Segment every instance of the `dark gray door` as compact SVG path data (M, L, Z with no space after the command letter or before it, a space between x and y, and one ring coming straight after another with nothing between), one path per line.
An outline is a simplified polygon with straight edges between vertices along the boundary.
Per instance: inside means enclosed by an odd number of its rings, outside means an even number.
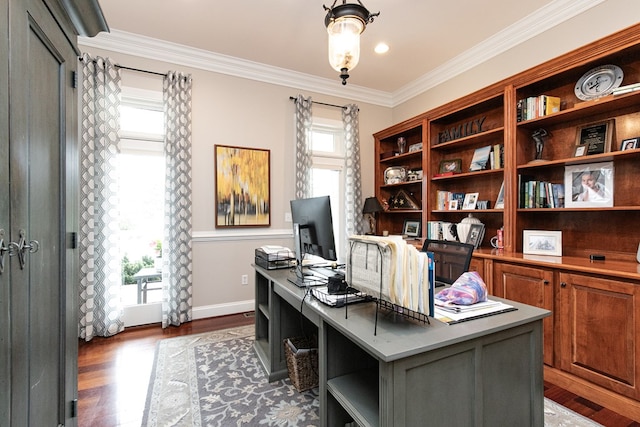
M67 163L67 151L73 151L69 145L74 145L75 102L71 85L77 59L76 53L61 28L62 16L51 13L42 0L9 0L10 61L9 78L9 223L6 240L11 242L11 257L5 268L3 283L9 278L10 298L9 324L11 346L10 351L11 397L9 425L32 426L46 426L69 425L71 394L75 388L67 384L75 382L77 342L72 329L75 320L68 315L74 313L73 286L68 268L69 244L67 236L67 193L70 189L66 174L77 170L75 165Z

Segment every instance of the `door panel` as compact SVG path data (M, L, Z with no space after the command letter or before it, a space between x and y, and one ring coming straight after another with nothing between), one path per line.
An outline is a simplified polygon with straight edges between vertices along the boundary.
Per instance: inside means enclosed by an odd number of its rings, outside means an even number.
M9 171L12 180L9 190L11 207L10 241L19 242L22 229L27 243L34 240L39 243L38 251L24 254L25 265L22 269L16 255L10 260L11 280L11 420L10 425L40 426L71 425L67 421L69 413L67 402L72 398L66 385L70 378L66 359L69 328L66 320L67 296L65 221L65 173L63 160L66 154L67 133L70 129L67 120L76 123L66 102L70 94L71 72L76 66L76 55L70 43L41 0L10 0L10 30L12 59L8 82L11 89Z

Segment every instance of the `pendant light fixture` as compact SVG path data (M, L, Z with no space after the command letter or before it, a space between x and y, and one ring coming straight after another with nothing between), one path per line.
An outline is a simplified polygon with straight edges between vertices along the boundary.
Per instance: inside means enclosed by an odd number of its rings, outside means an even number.
M360 49L360 35L365 29L367 24L373 22L375 17L379 16L380 12L372 14L367 10L359 0L355 3L347 4L346 0L342 0L342 4L336 6L337 0L335 0L331 7L323 6L327 13L325 20L325 24L329 38L328 48L330 65L337 71L341 73L342 84L346 86L346 80L349 76L348 72L354 68L359 63Z

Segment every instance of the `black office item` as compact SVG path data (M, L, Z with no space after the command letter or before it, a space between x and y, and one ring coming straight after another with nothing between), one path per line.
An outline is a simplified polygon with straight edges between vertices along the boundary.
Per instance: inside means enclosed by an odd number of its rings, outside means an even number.
M304 259L307 254L316 256L328 261L337 261L336 248L335 244L330 200L329 196L322 196L313 198L299 199L290 201L293 226L296 261L295 275L288 280L301 287L318 285L319 280L313 280L313 272L303 266Z
M472 244L451 241L437 240L425 240L422 249L423 252L433 252L435 261L435 286L448 286L454 283L463 273L468 271L474 248Z

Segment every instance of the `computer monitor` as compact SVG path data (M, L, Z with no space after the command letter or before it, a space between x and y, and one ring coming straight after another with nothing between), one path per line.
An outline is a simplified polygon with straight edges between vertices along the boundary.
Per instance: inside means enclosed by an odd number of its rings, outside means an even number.
M328 261L337 261L337 256L333 228L330 198L328 195L319 197L300 199L290 201L291 210L294 234L294 242L296 251L297 269L297 274L299 278L303 278L304 274L302 268L304 259L306 254L318 256Z

